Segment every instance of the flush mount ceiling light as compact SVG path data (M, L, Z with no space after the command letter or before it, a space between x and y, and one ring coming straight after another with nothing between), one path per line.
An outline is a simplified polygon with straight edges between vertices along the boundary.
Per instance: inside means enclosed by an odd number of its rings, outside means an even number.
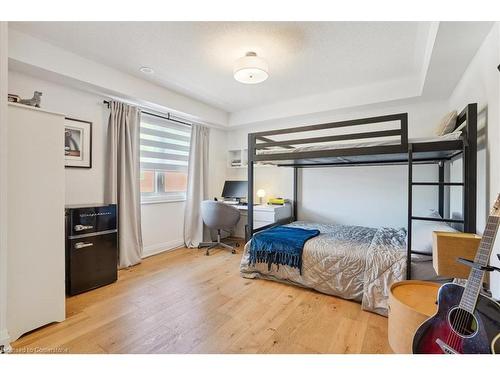
M257 56L256 52L247 52L245 56L235 61L233 73L236 80L242 83L249 84L256 84L265 81L269 77L268 70L268 66L265 60Z
M151 68L146 66L143 66L139 68L140 72L144 73L145 74L153 74L154 72L155 71Z

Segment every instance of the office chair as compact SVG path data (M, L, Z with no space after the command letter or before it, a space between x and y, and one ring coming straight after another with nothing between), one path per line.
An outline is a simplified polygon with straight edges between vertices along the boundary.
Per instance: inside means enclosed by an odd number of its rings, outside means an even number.
M239 246L238 242L228 243L223 243L221 240L221 231L223 230L228 232L236 226L240 218L240 213L238 209L222 202L210 200L206 200L201 203L201 213L203 221L209 229L217 231L217 241L213 242L203 242L198 245L198 248L202 248L207 247L206 254L208 256L210 250L218 246L231 250L233 254L236 253L235 248L231 245Z

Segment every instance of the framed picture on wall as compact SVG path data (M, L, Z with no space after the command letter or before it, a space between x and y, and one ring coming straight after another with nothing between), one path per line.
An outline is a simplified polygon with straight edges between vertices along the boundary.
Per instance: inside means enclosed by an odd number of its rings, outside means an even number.
M92 168L92 124L91 122L70 118L65 118L65 143L64 147L65 159L65 166L75 168Z

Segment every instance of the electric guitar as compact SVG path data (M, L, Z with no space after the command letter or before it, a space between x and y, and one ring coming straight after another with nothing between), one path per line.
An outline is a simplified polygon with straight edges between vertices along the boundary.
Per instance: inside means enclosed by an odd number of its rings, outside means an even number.
M438 310L436 314L424 322L416 331L413 341L413 353L418 354L487 354L497 352L498 340L500 333L500 304L480 293L485 272L489 268L488 264L500 222L500 194L499 194L490 215L471 269L465 288L457 284L449 283L442 285L438 293Z

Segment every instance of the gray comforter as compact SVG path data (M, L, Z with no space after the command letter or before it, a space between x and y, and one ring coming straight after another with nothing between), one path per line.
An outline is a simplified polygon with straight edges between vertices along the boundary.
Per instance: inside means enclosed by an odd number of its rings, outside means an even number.
M406 270L406 233L405 229L382 228L378 229L356 226L318 224L306 222L295 222L288 225L309 229L315 228L320 230L320 235L306 242L302 257L302 276L298 269L282 266L278 267L274 265L269 272L267 264L257 264L252 267L249 263L249 243L246 244L240 267L241 275L246 278L259 278L282 281L310 288L324 293L358 301L362 303L362 308L383 315L387 315L387 301L390 284L404 279Z

